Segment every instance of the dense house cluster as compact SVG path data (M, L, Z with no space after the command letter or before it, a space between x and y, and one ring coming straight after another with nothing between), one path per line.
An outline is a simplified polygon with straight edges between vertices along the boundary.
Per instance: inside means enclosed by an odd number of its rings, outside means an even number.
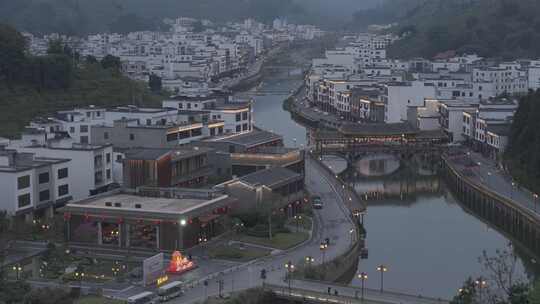
M339 48L327 51L325 58L313 60L312 68L306 80L307 100L310 106L326 114L333 113L342 121L389 123L408 122L420 130L444 130L452 142L463 142L488 155L499 160L506 146L508 133L512 118L517 108L517 96L540 88L540 60L521 60L510 62L501 62L485 59L473 54L457 56L453 53L430 60L420 58L409 60L387 59L385 48L396 39L387 35L363 34L355 37L344 37Z
M227 84L231 77L246 74L254 73L259 65L249 69L271 47L284 42L291 42L297 40L311 40L320 36L324 33L314 26L289 24L285 19L276 19L272 26L260 23L252 19L248 19L241 23L215 24L211 21L182 17L175 20L164 20L171 30L164 32L144 31L125 34L109 33L93 34L83 38L62 36L55 34L39 37L26 33L29 43L30 52L38 55L46 53L48 44L51 39L61 39L66 42L82 56L91 56L100 59L108 55L119 57L122 63L122 70L124 74L135 79L147 81L152 74L161 77L163 87L175 93L185 93L202 88L211 87Z
M282 212L283 216L292 216L301 211L304 200L304 152L297 148L285 148L282 136L254 127L252 100L238 100L224 90L208 90L203 94L193 96L175 95L163 101L162 108L142 108L135 106L104 108L89 106L58 112L46 117L37 117L29 123L19 140L0 140L0 178L5 198L0 204L0 210L6 210L13 219L20 222L48 221L58 210L63 213L66 226L66 237L70 242L89 245L129 247L165 250L190 247L205 239L218 235L231 226L227 224L230 212L248 212L268 209L266 205L271 199L276 201L271 208Z

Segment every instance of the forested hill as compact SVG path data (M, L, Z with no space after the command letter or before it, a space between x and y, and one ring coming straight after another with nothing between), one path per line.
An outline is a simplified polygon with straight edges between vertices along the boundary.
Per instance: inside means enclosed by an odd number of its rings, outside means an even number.
M120 70L120 60L112 56L106 56L103 60L99 61L92 57L81 58L75 53L59 41L54 41L50 44L47 56L32 56L28 54L23 36L11 27L0 23L0 136L15 137L31 119L39 115L49 115L59 110L73 109L73 107L93 104L97 106L111 106L131 104L158 106L163 96L159 88L154 89L156 93L151 93L146 84L135 82L121 75Z
M540 191L540 90L535 92L531 92L520 100L518 109L514 117L509 140L509 145L505 153L505 161L512 174L519 184L523 185L537 193Z
M540 1L535 0L387 0L385 4L371 11L368 18L368 11L356 14L354 25L360 27L362 22L379 23L386 23L397 22L399 25L393 29L397 34L406 34L407 38L400 41L390 48L389 55L393 57L423 57L430 58L437 54L450 50L455 50L460 53L467 52L475 52L486 57L499 57L506 59L525 57L533 58L540 57Z
M268 23L277 17L287 17L290 21L298 23L306 23L334 27L344 20L350 18L350 12L373 5L383 0L334 0L330 1L318 0L0 0L0 22L11 24L20 30L28 31L36 33L45 33L56 32L68 34L83 34L101 32L121 32L156 29L163 25L162 18L175 18L181 16L207 19L222 22L238 20L253 17L260 21Z

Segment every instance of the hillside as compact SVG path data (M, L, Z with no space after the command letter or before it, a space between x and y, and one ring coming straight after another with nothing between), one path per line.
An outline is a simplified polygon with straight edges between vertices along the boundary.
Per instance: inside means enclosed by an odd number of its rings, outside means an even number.
M527 187L536 193L540 193L540 90L529 94L521 99L519 106L514 118L509 139L509 145L505 155L505 161L507 166L518 183Z
M157 29L164 26L162 19L182 16L208 19L221 22L240 20L250 17L269 23L276 17L286 17L293 22L332 26L340 24L344 16L350 19L350 12L371 6L382 0L335 0L331 1L317 0L184 0L94 0L90 1L72 0L0 0L0 22L11 24L18 29L35 33L45 33L56 32L77 35L100 32L120 32Z
M120 74L117 61L113 58L99 62L93 58L75 59L68 49L59 44L51 45L47 56L34 57L27 54L25 50L24 38L12 28L0 24L0 136L15 137L34 116L41 115L47 115L59 110L63 110L86 105L109 106L127 104L150 105L158 105L163 97L150 92L146 85L130 80Z
M540 1L533 0L388 0L385 4L372 11L372 15L379 18L380 23L399 22L393 31L399 34L407 34L405 38L393 45L389 50L389 56L394 57L408 58L415 57L425 57L430 58L439 53L449 50L455 50L460 53L467 52L475 52L486 57L500 57L504 59L510 59L522 57L534 58L540 56ZM358 23L365 14L358 14L355 19Z

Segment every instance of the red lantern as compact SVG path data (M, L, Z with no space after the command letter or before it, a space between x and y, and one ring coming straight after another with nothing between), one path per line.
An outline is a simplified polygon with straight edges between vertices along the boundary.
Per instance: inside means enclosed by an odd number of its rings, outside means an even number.
M122 218L118 218L118 224L123 224L124 223L124 219Z

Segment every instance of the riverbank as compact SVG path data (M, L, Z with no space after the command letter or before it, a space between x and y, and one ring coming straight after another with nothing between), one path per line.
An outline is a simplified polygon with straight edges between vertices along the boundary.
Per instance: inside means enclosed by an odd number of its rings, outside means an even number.
M517 199L517 194L520 189L511 188L511 192L507 193L504 186L506 182L501 174L497 172L488 172L487 179L483 178L481 172L481 162L474 162L471 154L460 152L442 156L443 172L447 185L469 211L491 225L529 251L536 259L540 258L540 217L532 205ZM496 183L500 187L495 187Z

